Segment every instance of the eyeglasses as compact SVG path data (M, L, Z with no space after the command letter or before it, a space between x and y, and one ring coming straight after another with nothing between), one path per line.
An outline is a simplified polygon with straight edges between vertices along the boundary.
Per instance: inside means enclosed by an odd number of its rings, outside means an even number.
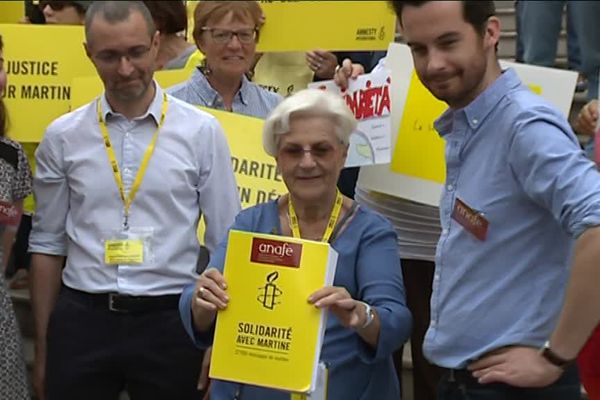
M147 46L136 46L123 53L110 50L105 50L98 53L92 56L97 60L105 64L111 64L113 65L119 63L124 56L128 61L133 63L141 61L147 56L151 48Z
M279 156L291 160L299 160L303 158L306 153L310 153L312 158L318 160L322 160L330 158L332 156L336 149L329 144L318 144L313 147L304 148L300 146L292 145L287 145L281 148L278 152Z
M43 11L43 10L46 6L50 6L50 8L54 11L60 11L69 6L76 7L76 3L69 1L54 1L47 0L43 1L39 1L38 4L39 9Z
M259 31L255 28L242 29L235 31L215 28L203 27L202 26L201 31L206 31L210 33L213 40L217 43L222 44L227 44L235 35L241 43L246 44L254 43Z

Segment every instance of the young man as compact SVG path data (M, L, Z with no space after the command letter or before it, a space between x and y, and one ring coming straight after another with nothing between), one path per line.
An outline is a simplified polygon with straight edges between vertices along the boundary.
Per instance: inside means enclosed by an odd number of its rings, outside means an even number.
M39 399L115 399L124 388L132 399L195 399L201 356L182 329L177 308L179 294L184 286L195 281L200 249L196 234L200 214L205 214L206 227L205 244L210 251L220 241L240 208L226 140L219 125L214 118L166 94L153 80L159 37L150 14L142 2L118 1L93 3L86 16L86 51L104 85L105 93L96 100L54 121L48 128L36 154L38 166L34 182L38 208L30 240L32 258L32 302L36 327L36 357L34 369L34 385Z
M576 369L568 367L578 349L598 321L598 291L592 286L594 261L600 258L600 177L582 152L565 118L550 105L527 89L512 70L501 70L495 53L501 30L492 1L392 1L406 40L412 51L416 71L421 81L435 97L446 102L450 107L435 123L436 129L446 141L447 178L440 205L442 232L437 249L430 324L424 343L424 353L434 363L448 369L439 387L438 396L443 399L579 399L579 386ZM565 292L572 259L573 276L565 305L565 314L553 335ZM589 312L587 319L575 307L584 304ZM580 325L566 334L567 322ZM593 299L582 302L581 293L585 293Z

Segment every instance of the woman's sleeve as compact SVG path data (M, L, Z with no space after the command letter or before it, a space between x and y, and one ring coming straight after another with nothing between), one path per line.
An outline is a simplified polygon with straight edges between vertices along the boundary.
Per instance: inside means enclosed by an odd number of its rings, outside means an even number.
M362 360L367 363L379 362L389 356L409 338L412 325L412 317L406 305L405 292L404 288L396 233L390 223L381 216L373 215L374 223L370 223L359 241L359 249L356 270L356 276L358 288L358 299L367 303L376 309L380 322L379 336L375 350L365 342L361 341L360 355Z
M212 345L214 330L214 324L206 332L198 332L193 324L192 309L191 307L193 299L196 284L192 283L184 288L179 301L179 306L180 316L185 330L197 347L202 348L206 348ZM218 246L215 252L211 257L209 264L207 268L215 268L223 272L224 263L228 241L229 231L233 230L252 231L252 217L253 213L251 209L239 213L236 217L234 223L229 229L225 237Z

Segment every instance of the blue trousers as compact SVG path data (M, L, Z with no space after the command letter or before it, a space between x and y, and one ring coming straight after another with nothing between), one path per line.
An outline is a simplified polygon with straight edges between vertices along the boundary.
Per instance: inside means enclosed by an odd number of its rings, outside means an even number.
M553 66L555 62L558 39L561 27L563 9L566 3L567 12L568 52L569 68L584 73L589 80L588 99L598 98L598 76L600 72L600 25L598 21L600 17L600 2L594 1L550 1L520 0L516 2L518 38L517 50L517 59L529 64L547 66Z

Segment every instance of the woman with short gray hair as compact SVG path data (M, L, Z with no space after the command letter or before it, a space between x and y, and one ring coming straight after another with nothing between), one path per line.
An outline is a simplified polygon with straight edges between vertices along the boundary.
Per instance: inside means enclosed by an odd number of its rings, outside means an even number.
M320 357L329 370L327 398L331 400L398 400L401 394L391 355L408 337L411 327L411 316L406 306L395 232L390 223L380 215L355 203L337 190L336 183L346 158L349 137L357 123L341 97L310 88L288 97L267 118L263 132L263 143L266 152L275 157L279 171L289 192L278 199L249 208L239 213L231 229L329 242L339 255L333 286L318 288L306 301L329 313ZM218 312L226 308L229 300L222 272L227 244L226 238L211 259L209 267L199 278L196 284L185 288L180 300L180 314L187 332L199 347L211 346L214 322ZM222 400L289 400L291 394L272 389L215 380L211 386L211 398Z

